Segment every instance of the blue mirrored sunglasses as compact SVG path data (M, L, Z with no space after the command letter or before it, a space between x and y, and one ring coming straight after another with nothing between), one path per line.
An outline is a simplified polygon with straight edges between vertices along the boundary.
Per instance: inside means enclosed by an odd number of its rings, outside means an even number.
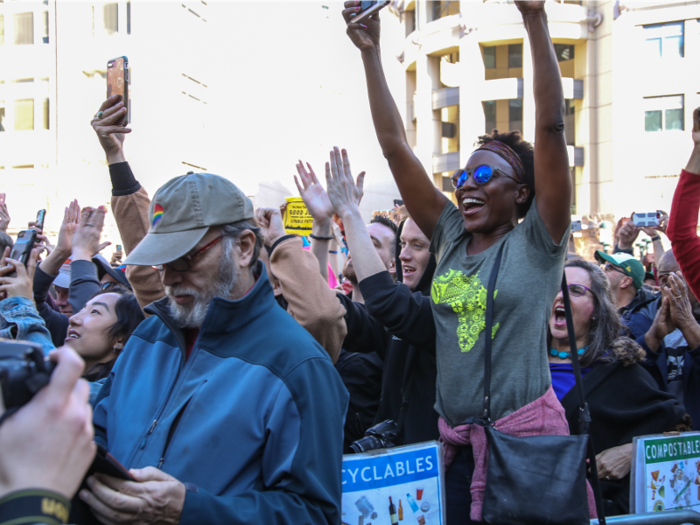
M497 171L519 184L522 183L502 170L494 166L484 164L472 169L460 169L454 172L451 178L452 184L455 189L461 189L467 181L469 176L472 175L476 184L479 185L483 185L489 182L496 171Z

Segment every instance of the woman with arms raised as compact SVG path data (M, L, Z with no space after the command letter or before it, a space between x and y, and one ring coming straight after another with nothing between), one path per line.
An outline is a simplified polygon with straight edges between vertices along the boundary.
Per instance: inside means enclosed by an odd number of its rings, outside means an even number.
M376 133L409 213L428 238L438 261L432 288L433 308L437 332L437 359L438 371L436 409L440 416L440 433L446 445L446 462L452 462L447 472L447 518L449 523L467 523L481 520L481 504L485 482L485 441L483 428L464 422L483 414L486 287L499 249L504 247L494 301L491 416L500 431L516 435L569 434L564 412L553 391L545 349L550 308L560 286L570 222L571 185L563 122L564 101L559 68L549 34L543 1L517 1L531 44L534 67L534 93L536 105L535 149L516 132L496 133L481 137L465 168L453 174L457 208L435 187L406 140L403 124L386 82L381 65L379 46L380 25L377 13L357 24L350 21L359 9L359 1L346 1L344 13L351 40L361 51L367 79L369 98Z

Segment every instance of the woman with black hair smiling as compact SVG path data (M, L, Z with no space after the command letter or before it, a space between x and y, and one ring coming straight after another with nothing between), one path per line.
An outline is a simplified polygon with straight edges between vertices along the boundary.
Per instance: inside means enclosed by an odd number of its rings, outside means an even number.
M366 73L370 106L378 139L409 213L431 243L431 250L438 258L432 289L433 309L436 326L438 377L436 403L441 437L446 446L447 482L447 521L454 524L480 520L486 473L486 442L483 427L465 423L466 419L483 417L485 335L493 339L491 415L498 430L511 435L569 434L564 412L552 389L546 351L547 327L551 305L560 286L570 222L571 183L564 129L564 101L560 70L550 37L543 1L517 1L532 49L536 111L534 148L516 132L495 133L481 137L476 150L469 156L465 167L452 175L458 206L454 206L432 181L406 140L403 124L384 77L379 50L380 21L378 13L352 24L352 17L361 9L358 0L346 1L344 12L349 38L360 49ZM503 255L495 291L492 334L485 334L486 287L500 249Z
M83 377L91 383L91 402L104 381L109 375L118 357L132 333L145 318L136 298L129 290L117 285L112 285L94 295L86 304L84 308L69 319L70 326L64 343L77 352L85 361L86 365Z

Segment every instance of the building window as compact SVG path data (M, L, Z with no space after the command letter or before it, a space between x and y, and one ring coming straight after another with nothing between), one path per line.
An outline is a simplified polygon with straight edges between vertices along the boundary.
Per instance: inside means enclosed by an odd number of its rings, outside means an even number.
M575 104L574 100L566 99L565 102L565 136L567 145L575 145Z
M512 44L508 46L508 68L521 68L522 66L523 44Z
M131 33L131 2L127 0L126 6L127 30L127 34L130 35Z
M5 102L0 100L0 132L4 132L5 130Z
M34 100L32 99L15 100L15 116L14 129L17 131L30 130L34 130Z
M674 95L676 96L650 97L644 99L645 109L645 131L650 132L680 130L684 130L684 95Z
M4 15L0 15L0 45L4 45Z
M680 58L684 57L684 22L678 22L643 26L647 53L648 57L659 58Z
M33 13L20 13L14 14L14 45L29 45L34 43L33 18Z
M522 131L523 109L523 103L522 99L510 99L509 102L509 127L510 131L516 131L514 130Z
M416 30L416 15L414 9L403 12L403 16L405 27L405 36L407 37Z
M483 104L485 120L485 133L490 134L497 127L496 120L496 100L490 101L484 101Z
M48 44L49 42L49 16L48 11L44 11L43 13L42 22L43 22L42 29L42 40L44 44Z
M488 46L483 48L484 64L486 69L496 69L496 46Z
M107 35L112 35L118 32L118 3L111 3L103 5L103 15L104 29Z
M557 58L559 62L567 61L575 58L575 52L574 54L575 47L574 45L564 44L554 44L555 51Z
M432 20L436 20L450 15L459 14L459 1L447 1L444 0L440 1L432 1L433 9L433 15Z
M43 129L47 130L50 129L50 117L49 115L50 103L48 98L45 98L43 104Z

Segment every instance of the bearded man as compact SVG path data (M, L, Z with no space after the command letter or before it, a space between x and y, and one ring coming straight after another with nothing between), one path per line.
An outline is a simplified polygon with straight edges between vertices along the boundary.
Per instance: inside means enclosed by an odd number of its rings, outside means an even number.
M201 173L174 178L157 191L149 208L150 229L129 256L125 264L158 267L167 296L145 308L152 315L134 332L97 399L94 416L97 441L130 470L134 482L95 473L80 495L101 523L223 524L282 523L336 524L340 522L343 425L348 395L326 352L290 315L277 305L264 266L257 260L263 243L251 201L231 181L216 175Z

